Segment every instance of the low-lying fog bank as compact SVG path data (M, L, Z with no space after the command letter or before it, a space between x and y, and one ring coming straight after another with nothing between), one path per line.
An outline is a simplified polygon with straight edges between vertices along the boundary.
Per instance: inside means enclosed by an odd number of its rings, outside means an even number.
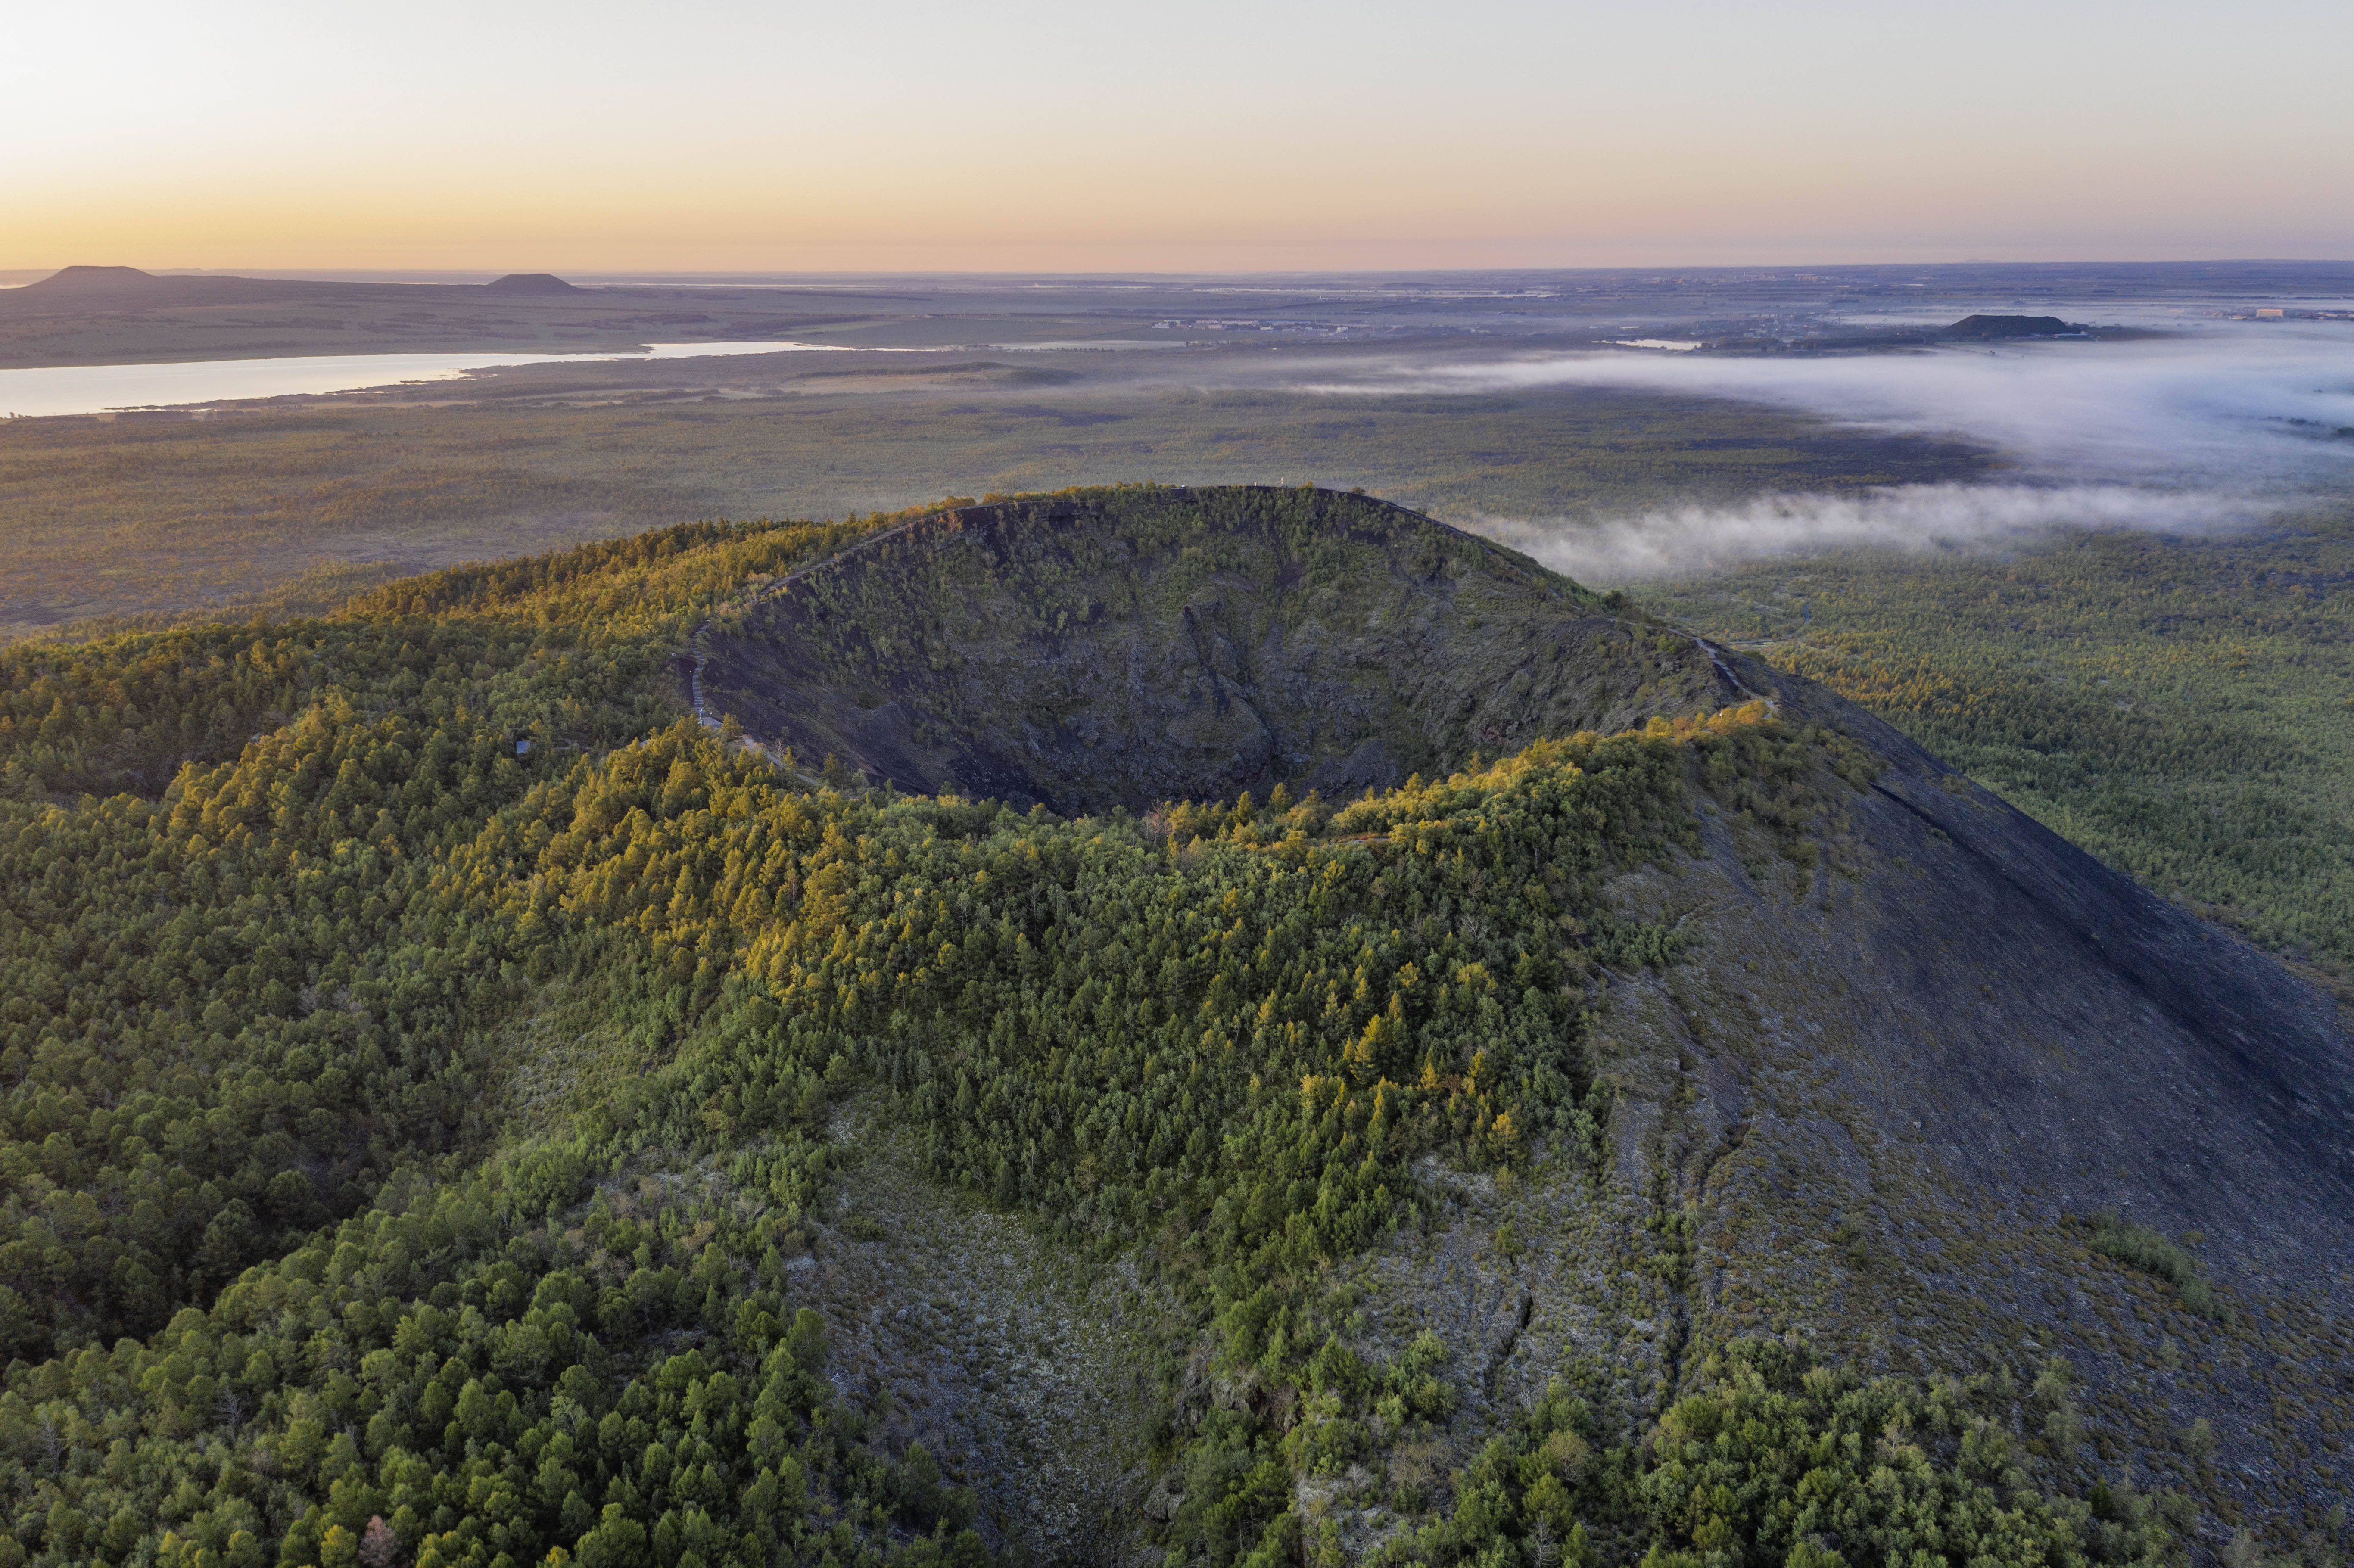
M2064 527L2138 528L2180 534L2245 525L2273 514L2279 503L2229 493L2160 490L2121 485L1947 485L1899 486L1844 495L1782 494L1765 496L1737 506L1667 508L1596 524L1510 518L1482 518L1472 526L1581 581L1601 586L1702 574L1751 561L1863 546L1921 552L1993 547L2029 541Z
M1809 411L1878 431L1961 437L2000 451L2017 479L1996 486L1910 486L1850 495L1773 495L1729 508L1670 507L1596 524L1539 518L1489 518L1486 530L1575 575L1603 583L1706 571L1744 560L1857 546L1929 549L2007 543L2069 525L2193 532L2245 524L2342 487L2354 473L2354 323L2221 323L2155 343L2058 343L1806 358L1624 354L1527 354L1474 362L1395 357L1345 377L1295 384L1332 394L1491 395L1543 387L1594 386L1720 397Z

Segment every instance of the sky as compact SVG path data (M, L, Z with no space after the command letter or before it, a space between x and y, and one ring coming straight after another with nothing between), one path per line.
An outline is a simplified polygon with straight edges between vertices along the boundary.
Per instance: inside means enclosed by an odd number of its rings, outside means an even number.
M1124 5L1055 0L638 5L416 1L398 6L120 1L16 7L0 42L0 270L84 263L264 269L1176 270L2354 256L2354 115L2347 109L2354 7L2339 0L1920 3L1916 0L1395 3Z

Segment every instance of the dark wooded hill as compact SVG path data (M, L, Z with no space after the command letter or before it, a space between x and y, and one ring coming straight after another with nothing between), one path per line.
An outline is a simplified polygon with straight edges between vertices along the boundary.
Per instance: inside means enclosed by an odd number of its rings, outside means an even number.
M1979 313L1968 316L1943 329L1944 337L1973 341L2081 334L2089 330L2055 317Z

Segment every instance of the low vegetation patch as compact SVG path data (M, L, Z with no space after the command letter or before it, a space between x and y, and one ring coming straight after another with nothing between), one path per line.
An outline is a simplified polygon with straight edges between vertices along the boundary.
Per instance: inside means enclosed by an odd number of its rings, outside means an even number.
M2196 1259L2186 1248L2156 1231L2124 1219L2114 1213L2103 1213L2095 1220L2093 1249L2120 1263L2172 1284L2186 1307L2202 1317L2228 1322L2231 1310L2200 1272Z

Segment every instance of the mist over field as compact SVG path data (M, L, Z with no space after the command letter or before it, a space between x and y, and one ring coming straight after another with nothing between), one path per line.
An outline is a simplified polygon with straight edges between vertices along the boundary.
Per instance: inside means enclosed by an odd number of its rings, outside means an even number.
M2017 475L2001 485L1894 487L1859 494L1775 494L1732 506L1662 509L1596 524L1539 518L1490 518L1488 530L1571 574L1605 582L1705 571L1744 560L1860 546L1920 549L1993 546L2073 525L2195 533L2257 522L2354 474L2354 328L2221 324L2157 342L2061 342L1813 357L1725 357L1669 354L1536 353L1473 363L1390 362L1372 376L1320 385L1327 391L1479 395L1570 386L1610 387L1743 399L1819 414L1878 431L1964 439L1997 450Z
M2354 439L2334 435L2354 428L2354 329L2226 331L2152 343L2062 343L1809 358L1556 355L1447 367L1413 380L1424 387L1483 391L1563 385L1616 386L1735 397L1799 408L1893 431L1967 436L1996 445L2032 471L2127 482L2225 482L2256 488L2354 471Z
M2257 522L2275 510L2278 502L2210 491L2170 492L2122 485L1945 485L1898 486L1850 494L1766 495L1735 506L1662 509L1595 524L1499 518L1480 519L1479 530L1580 580L1602 585L1703 573L1749 561L1851 547L1877 547L1917 552L1996 547L2065 527L2141 528L2176 534L2196 534Z

